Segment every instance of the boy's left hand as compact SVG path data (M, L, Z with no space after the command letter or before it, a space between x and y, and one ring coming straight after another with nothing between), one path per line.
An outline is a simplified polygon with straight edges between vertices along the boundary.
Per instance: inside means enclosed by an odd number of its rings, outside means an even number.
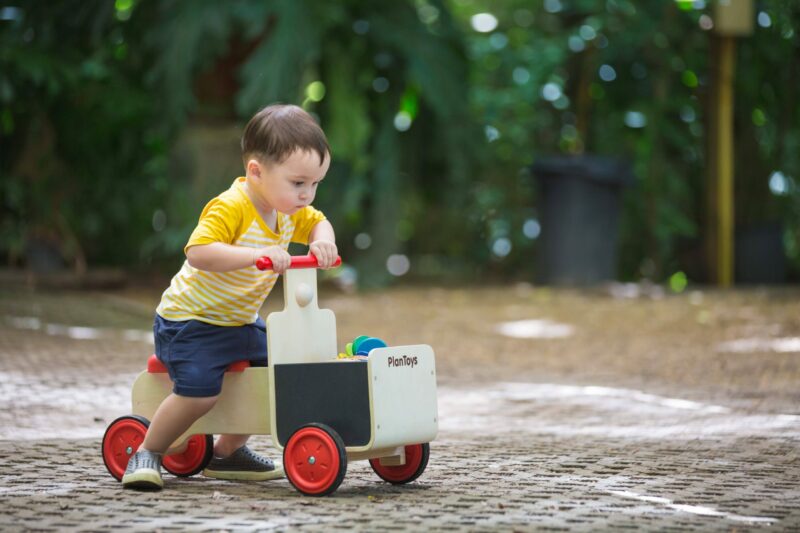
M309 245L310 253L314 255L317 259L321 268L330 268L335 262L338 256L338 250L336 244L330 241L324 240L317 240Z

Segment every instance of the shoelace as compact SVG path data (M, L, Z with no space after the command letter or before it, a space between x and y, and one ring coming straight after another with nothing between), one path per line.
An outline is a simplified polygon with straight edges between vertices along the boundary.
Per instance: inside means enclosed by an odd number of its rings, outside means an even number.
M161 458L157 454L138 452L133 456L133 469L137 470L141 468L146 468L156 470L160 469Z

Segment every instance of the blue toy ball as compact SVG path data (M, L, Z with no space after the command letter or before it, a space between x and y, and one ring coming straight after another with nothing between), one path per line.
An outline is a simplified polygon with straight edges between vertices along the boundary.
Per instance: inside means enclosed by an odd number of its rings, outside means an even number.
M382 340L378 338L368 337L359 343L357 349L356 355L367 356L372 349L378 348L387 347L387 344Z

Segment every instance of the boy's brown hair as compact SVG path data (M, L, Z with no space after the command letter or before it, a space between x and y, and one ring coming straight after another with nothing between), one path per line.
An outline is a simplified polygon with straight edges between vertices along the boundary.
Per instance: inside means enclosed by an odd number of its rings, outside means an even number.
M330 149L325 134L312 116L300 107L293 105L273 104L262 109L252 117L246 126L241 141L242 155L245 166L250 158L254 157L265 163L283 163L296 149L319 153L321 167Z

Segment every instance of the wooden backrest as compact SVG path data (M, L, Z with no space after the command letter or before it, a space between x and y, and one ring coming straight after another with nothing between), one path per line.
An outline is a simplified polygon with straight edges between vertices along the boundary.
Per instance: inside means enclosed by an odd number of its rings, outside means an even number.
M270 365L293 363L302 363L330 361L337 357L336 321L334 313L327 309L319 309L317 295L317 271L313 268L287 270L284 275L284 311L270 313L267 319L268 357Z

